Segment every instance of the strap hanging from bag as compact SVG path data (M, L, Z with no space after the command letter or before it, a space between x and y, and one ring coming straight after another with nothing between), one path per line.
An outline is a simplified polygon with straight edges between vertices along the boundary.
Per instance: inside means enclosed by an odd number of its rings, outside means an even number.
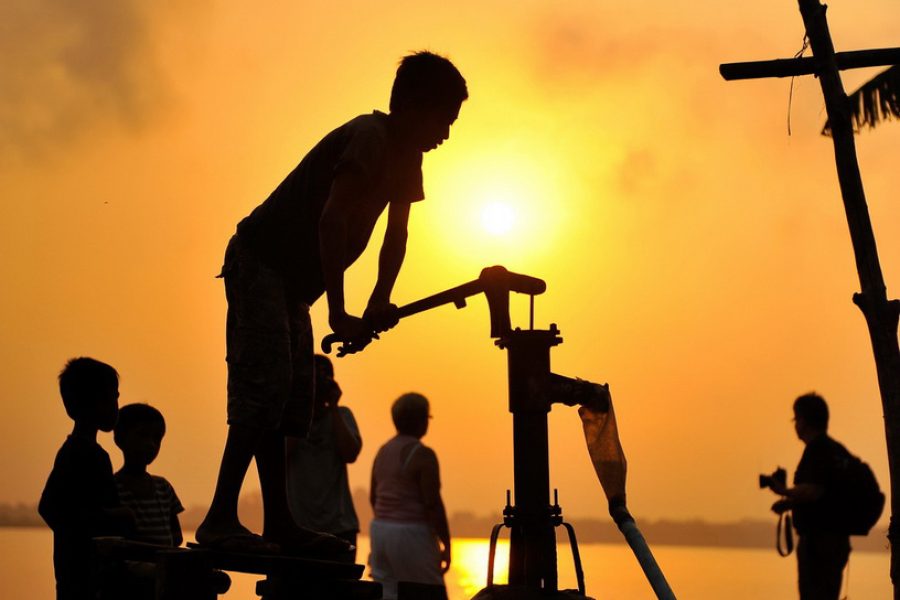
M794 548L794 544L792 526L792 518L789 512L784 512L779 515L778 523L776 529L776 549L780 556L785 557L789 556L792 552ZM784 538L784 547L782 547L782 538Z

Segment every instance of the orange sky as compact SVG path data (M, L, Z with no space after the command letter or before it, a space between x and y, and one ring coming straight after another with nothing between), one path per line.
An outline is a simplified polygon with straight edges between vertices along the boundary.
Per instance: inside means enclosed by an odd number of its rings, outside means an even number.
M716 73L719 62L789 57L801 46L802 25L794 2L733 3L609 2L353 2L152 4L132 0L66 9L63 2L7 0L0 11L0 191L5 213L0 225L0 369L6 417L0 425L0 501L35 501L69 425L59 400L54 377L69 356L88 355L111 362L121 373L122 402L147 401L165 412L170 429L153 470L170 478L186 505L209 502L225 433L224 294L215 275L234 225L264 198L322 135L357 114L386 106L395 64L408 51L425 48L448 54L465 74L471 92L448 143L425 157L426 201L413 209L408 256L393 298L402 304L475 278L483 266L496 264L546 279L549 290L537 300L536 325L558 323L566 343L552 351L554 371L610 384L629 465L629 498L634 514L649 518L766 519L772 498L756 489L756 473L796 464L802 449L791 428L790 402L798 394L815 388L832 404L832 433L873 465L884 489L888 483L881 409L864 321L849 299L858 286L828 140L818 135L825 114L816 80L795 81L791 137L787 136L788 80L724 83ZM477 297L462 311L447 307L408 319L360 355L336 361L337 375L365 436L363 454L351 470L352 485L366 485L374 452L391 434L389 403L403 391L418 390L432 398L434 418L426 442L439 452L448 510L498 511L512 482L511 421L506 409L505 355L489 340L486 304ZM900 269L900 205L896 202L899 125L892 123L858 137L860 160L889 293L896 292ZM568 516L600 516L606 513L573 410L558 406L551 415L551 477ZM838 49L897 46L900 17L893 0L833 1L830 24ZM348 274L349 307L361 310L374 279L376 252L368 252ZM510 205L517 219L505 237L487 233L478 215L490 201ZM318 336L326 334L324 306L313 310ZM526 301L514 299L514 320L525 326ZM847 73L848 90L874 72ZM105 437L115 465L121 456Z

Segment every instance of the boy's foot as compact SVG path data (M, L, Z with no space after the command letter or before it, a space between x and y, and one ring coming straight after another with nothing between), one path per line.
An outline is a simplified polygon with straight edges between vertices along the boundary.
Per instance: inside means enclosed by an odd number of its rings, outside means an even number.
M356 548L345 540L332 535L301 528L297 528L297 535L289 537L283 535L270 540L281 548L281 554L302 558L325 560L341 559Z
M240 525L229 530L215 531L201 525L196 532L195 536L198 546L218 551L234 553L259 554L278 554L282 551L278 544L266 540L261 536L252 532Z

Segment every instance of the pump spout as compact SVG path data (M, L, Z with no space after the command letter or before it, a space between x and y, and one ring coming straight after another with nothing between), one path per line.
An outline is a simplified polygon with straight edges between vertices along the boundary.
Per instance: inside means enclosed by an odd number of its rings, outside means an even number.
M608 413L611 399L608 384L599 384L576 378L572 378L550 372L544 384L544 393L549 403L559 403L569 406L581 406L586 407L597 413Z

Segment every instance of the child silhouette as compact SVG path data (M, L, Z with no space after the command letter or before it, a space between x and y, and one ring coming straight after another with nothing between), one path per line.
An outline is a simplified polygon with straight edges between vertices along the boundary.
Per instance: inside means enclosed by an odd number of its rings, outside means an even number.
M95 554L92 537L127 534L133 528L134 518L130 510L120 505L109 455L97 442L98 431L109 432L115 427L118 413L118 372L109 365L91 358L81 357L69 360L59 377L59 386L65 410L74 423L73 429L59 450L39 502L39 513L53 532L53 559L58 600L83 600L94 597L96 586L93 576Z
M114 476L121 505L131 509L136 517L133 540L169 546L180 546L183 540L182 532L178 516L184 509L171 484L163 477L149 474L147 468L158 455L166 429L164 417L156 408L146 404L129 404L120 409L119 418L114 431L114 441L123 453L124 462L122 468Z

